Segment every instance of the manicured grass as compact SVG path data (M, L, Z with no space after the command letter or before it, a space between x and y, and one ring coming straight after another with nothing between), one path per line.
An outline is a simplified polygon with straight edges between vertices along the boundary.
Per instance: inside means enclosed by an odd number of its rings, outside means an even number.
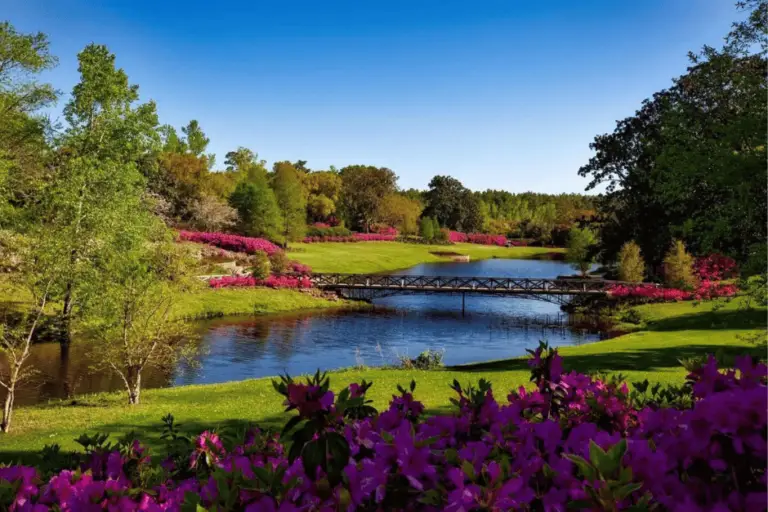
M117 435L134 430L152 445L159 444L159 418L170 411L188 433L197 433L207 428L237 426L252 422L267 426L279 426L284 420L280 396L273 391L269 378L241 382L151 390L142 393L142 405L132 408L125 405L123 394L102 394L79 399L76 404L61 402L40 406L17 408L13 433L0 437L0 462L29 456L47 444L58 443L65 448L75 448L74 438L83 432L108 432ZM710 303L694 306L690 303L647 305L638 309L647 321L646 330L602 342L562 349L566 367L584 372L623 373L630 382L645 379L667 383L682 383L685 373L678 359L720 352L727 356L749 352L764 356L764 350L738 337L746 334L766 332L766 308L740 312L735 302L716 312ZM433 413L450 411L449 399L454 393L447 386L456 378L463 384L485 378L493 383L500 399L508 390L528 383L529 372L525 360L519 358L433 371L413 371L390 369L345 370L330 374L335 388L364 378L375 383L369 394L377 407L384 407L398 384L406 385L412 378L417 381L416 395Z
M202 283L198 290L180 295L174 306L173 312L174 316L188 319L203 318L242 314L256 314L275 313L311 309L349 307L355 305L349 301L341 300L335 301L313 296L307 293L295 290L259 288L235 288L213 289Z
M531 259L542 257L551 253L562 253L563 249L535 247L515 247L509 248L474 244L434 245L411 244L395 242L360 242L356 243L318 243L306 244L302 243L290 244L289 257L312 267L313 271L333 273L374 273L404 269L420 263L450 261L449 258L438 256L432 253L439 252L453 252L464 255L469 255L472 260L492 258Z

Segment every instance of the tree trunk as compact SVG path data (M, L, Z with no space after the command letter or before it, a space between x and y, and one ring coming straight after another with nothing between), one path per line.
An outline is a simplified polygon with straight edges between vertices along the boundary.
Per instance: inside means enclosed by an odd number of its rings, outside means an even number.
M138 405L140 398L141 379L141 375L140 371L131 369L127 380L128 394L128 401L129 405Z
M66 288L61 315L61 320L62 336L59 343L65 344L69 344L71 340L71 318L74 302L72 286L72 282L68 282Z
M10 430L12 415L15 391L15 386L8 389L6 397L4 404L2 423L0 423L0 431L5 432L9 432Z

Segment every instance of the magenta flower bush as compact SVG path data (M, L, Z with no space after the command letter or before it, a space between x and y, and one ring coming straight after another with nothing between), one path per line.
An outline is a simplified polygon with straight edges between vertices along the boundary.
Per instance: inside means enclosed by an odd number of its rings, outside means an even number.
M716 253L697 259L694 264L694 271L699 278L704 281L718 281L734 277L738 274L738 266L735 260L729 257Z
M608 292L611 296L619 298L641 299L650 302L666 302L692 300L707 300L722 297L731 297L736 295L738 288L732 284L726 284L710 281L701 281L698 287L694 292L671 288L656 287L648 284L628 285L614 285L609 288Z
M252 276L225 276L212 278L208 280L209 286L215 289L233 287L266 287L278 289L296 289L311 288L312 284L310 278L306 275L301 276L281 275L271 275L264 279L256 278Z
M311 274L312 270L310 266L301 263L296 261L289 261L289 271L293 273L304 274Z
M337 243L353 243L367 241L395 241L398 235L370 233L356 233L348 236L308 236L303 239L304 244L305 243L336 242Z
M280 248L266 239L249 237L220 233L181 231L179 233L179 240L188 241L215 246L230 251L252 254L259 251L264 252L268 255L280 251Z
M52 456L44 457L46 468L15 466L0 469L0 508L12 511L82 510L149 511L215 510L276 511L408 511L605 510L746 511L766 509L766 423L767 411L766 367L746 357L737 358L733 369L719 370L713 357L691 372L685 386L664 389L634 382L632 391L617 379L602 380L573 372L565 373L558 353L541 346L530 359L534 388L513 390L502 404L486 380L463 388L455 381L455 413L443 416L425 415L424 406L414 398L415 382L393 396L388 409L379 414L366 397L371 382L352 383L335 395L326 376L317 374L303 383L287 377L273 383L294 414L279 434L254 428L236 437L207 431L192 440L179 433L170 415L164 419L166 449L153 457L135 440L127 438L112 446L104 437L80 438L86 454L65 458L64 467L50 468Z
M396 228L383 224L376 224L372 226L371 231L376 234L392 236L398 236L399 232Z
M506 237L503 235L496 235L476 233L467 234L450 230L448 240L453 243L471 243L487 245L505 246L508 242ZM512 243L513 246L524 246L525 242L518 242L516 243Z

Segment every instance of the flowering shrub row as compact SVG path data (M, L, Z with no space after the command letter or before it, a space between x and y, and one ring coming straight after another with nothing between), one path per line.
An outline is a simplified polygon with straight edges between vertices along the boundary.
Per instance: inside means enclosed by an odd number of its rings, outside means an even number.
M396 228L383 224L376 224L371 227L371 231L376 234L393 236L396 237L398 236L399 232Z
M764 510L766 501L766 367L738 357L734 370L719 371L713 358L690 374L686 386L663 389L636 382L631 393L625 384L563 371L560 356L543 346L534 352L530 363L535 389L511 391L506 404L498 402L489 382L463 388L454 381L456 413L450 416L425 416L424 405L414 399L415 381L406 389L399 386L387 410L379 414L365 397L372 383L353 383L335 395L326 376L317 374L303 384L286 377L274 383L288 411L296 411L280 435L255 428L235 438L208 431L191 440L179 432L170 415L164 419L165 458L155 467L146 449L130 436L111 446L103 437L80 437L86 453L46 478L34 467L14 466L0 469L0 507L15 511L162 510L329 511L346 510L507 511L621 510L738 511Z
M711 281L700 281L698 288L694 291L688 291L672 288L663 288L645 284L631 285L615 285L609 288L609 294L615 297L644 299L653 302L662 302L692 300L703 300L721 297L731 297L735 295L738 290L736 286L731 284L723 284Z
M729 257L716 253L697 259L694 264L694 270L696 274L701 280L712 281L717 281L734 277L738 274L738 266L735 260Z
M260 251L270 255L281 250L280 248L266 239L212 232L203 232L179 231L179 238L180 240L206 244L215 246L226 250L251 254Z
M395 241L398 237L395 235L388 235L372 233L356 233L349 236L308 236L303 239L303 243L335 242L340 243L353 243L365 241Z
M320 223L316 223L311 226L307 229L307 236L351 236L352 232L348 229L342 226L318 225Z
M513 246L526 246L528 242L522 241L516 241L509 242L507 238L503 235L496 235L477 233L468 234L450 230L448 240L453 243L472 243L486 245L506 246L508 242Z
M271 275L263 279L256 278L252 276L227 276L212 278L208 280L209 286L217 289L231 287L250 287L263 286L278 289L286 288L290 289L305 288L312 288L310 277L306 276Z

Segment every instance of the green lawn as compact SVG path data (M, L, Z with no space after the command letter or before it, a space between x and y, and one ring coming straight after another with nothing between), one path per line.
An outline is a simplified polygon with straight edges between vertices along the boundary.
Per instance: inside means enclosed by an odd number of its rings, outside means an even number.
M343 300L329 300L313 296L303 292L284 289L280 290L264 288L234 288L212 289L202 282L200 289L180 295L174 306L173 312L174 316L190 319L205 318L242 314L256 314L275 313L311 309L349 307L358 305L349 301Z
M75 404L61 402L40 406L17 408L13 432L0 438L0 460L7 461L29 456L46 444L58 443L67 448L76 447L73 439L83 432L110 432L117 435L134 429L152 445L159 441L159 418L168 412L173 413L186 431L192 433L211 428L241 425L250 422L274 426L283 423L281 399L272 389L269 378L214 385L193 386L145 391L142 395L143 404L133 408L126 406L122 394L103 394L81 399ZM685 374L677 359L717 352L733 355L750 351L764 356L764 349L755 347L738 336L766 331L766 309L740 311L734 302L715 312L710 303L697 306L687 303L649 305L637 308L647 323L644 330L607 341L562 349L566 367L586 372L622 372L630 382L645 379L668 383L681 382ZM434 371L413 371L386 369L346 370L332 373L332 383L338 386L365 378L375 383L370 393L377 407L383 407L394 392L396 384L407 384L413 377L417 382L416 396L433 412L450 411L449 398L453 395L447 386L455 378L464 383L484 377L490 380L497 390L497 396L503 399L508 389L527 384L529 374L524 359L511 359Z
M450 261L445 257L436 256L434 252L452 252L470 256L472 260L494 258L530 259L544 257L548 254L563 252L563 249L532 247L514 247L510 248L472 244L457 244L448 246L413 244L394 242L360 242L358 243L314 243L310 244L298 243L290 244L289 257L308 265L316 272L343 273L373 273L398 270L408 268L420 263L431 262Z

